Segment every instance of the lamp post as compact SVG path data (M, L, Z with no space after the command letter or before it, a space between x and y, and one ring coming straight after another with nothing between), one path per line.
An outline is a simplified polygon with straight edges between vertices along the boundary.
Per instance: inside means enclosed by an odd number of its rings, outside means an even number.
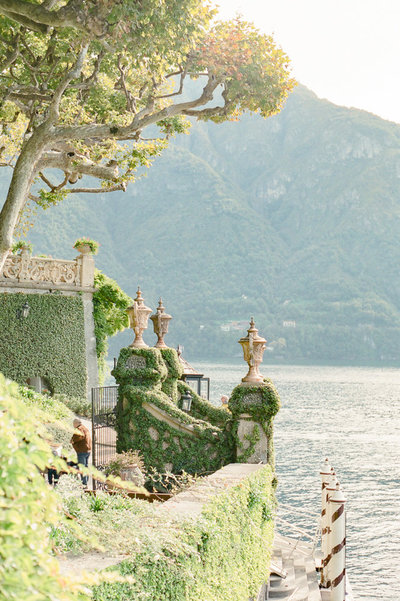
M153 324L153 328L156 335L158 339L155 348L168 348L164 341L164 337L168 332L169 321L172 319L172 316L166 313L163 304L161 297L155 314L151 315L150 319L152 320Z
M16 315L17 319L26 319L28 316L30 311L30 307L27 301L22 305L22 307L16 311Z
M238 341L242 346L245 361L246 361L249 367L249 370L246 376L241 381L246 384L258 384L263 383L264 379L262 375L259 372L259 364L261 363L267 340L258 335L258 331L255 325L253 317L252 316L247 336L242 338Z
M183 412L189 413L191 409L192 399L190 392L186 390L182 396L181 399L181 408Z
M142 337L144 330L147 329L148 321L149 316L152 310L144 304L140 288L138 286L137 295L132 306L128 307L127 311L129 319L129 325L134 330L135 338L133 342L130 346L130 348L148 348Z

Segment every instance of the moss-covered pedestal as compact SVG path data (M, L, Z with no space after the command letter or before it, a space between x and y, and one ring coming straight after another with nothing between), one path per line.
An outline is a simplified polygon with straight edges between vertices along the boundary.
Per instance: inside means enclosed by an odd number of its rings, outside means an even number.
M273 437L273 418L279 410L280 403L278 393L270 380L264 380L263 383L253 386L242 384L238 386L233 390L229 403L229 408L232 414L234 426L234 434L236 441L236 461L243 463L268 463L274 466Z

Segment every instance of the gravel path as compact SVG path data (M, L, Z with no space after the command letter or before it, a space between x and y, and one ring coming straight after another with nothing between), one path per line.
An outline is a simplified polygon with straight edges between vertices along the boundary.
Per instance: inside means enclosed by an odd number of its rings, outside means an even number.
M78 575L84 572L100 571L110 566L117 564L126 559L126 556L121 555L115 556L111 556L106 554L95 552L91 552L80 556L65 555L58 558L61 573L63 574L74 573L74 575Z

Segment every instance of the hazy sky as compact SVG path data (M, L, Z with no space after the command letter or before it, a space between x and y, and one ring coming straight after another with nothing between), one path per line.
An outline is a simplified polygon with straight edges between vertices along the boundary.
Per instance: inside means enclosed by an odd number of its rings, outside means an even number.
M264 32L274 34L275 40L291 58L293 75L298 81L311 89L319 96L337 104L365 109L387 119L400 123L400 0L214 0L220 7L220 13L223 18L229 18L239 12Z

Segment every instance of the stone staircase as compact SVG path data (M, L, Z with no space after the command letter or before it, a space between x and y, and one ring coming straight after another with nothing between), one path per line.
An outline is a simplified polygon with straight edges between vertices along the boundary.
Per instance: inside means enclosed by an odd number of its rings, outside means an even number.
M271 575L266 589L265 600L294 601L321 601L318 575L315 566L312 544L285 537L276 532L275 536L271 568Z

